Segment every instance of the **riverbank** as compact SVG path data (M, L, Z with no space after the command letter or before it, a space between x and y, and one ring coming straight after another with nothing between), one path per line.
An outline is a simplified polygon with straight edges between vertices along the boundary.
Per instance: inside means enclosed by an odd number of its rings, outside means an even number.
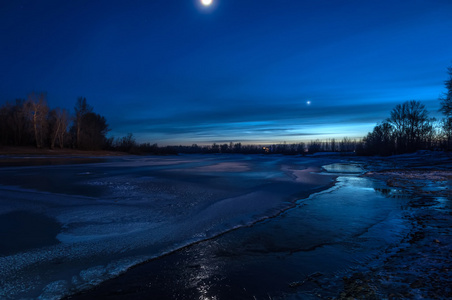
M110 157L120 157L128 154L121 152L100 150L98 151L85 151L74 149L70 149L66 148L62 149L57 148L53 149L44 148L38 149L35 147L10 147L0 146L0 167L30 166L51 165L80 164L101 162Z
M338 181L335 186L297 201L295 206L276 216L246 227L242 227L214 238L203 241L130 269L123 275L105 282L91 290L70 297L69 299L89 299L98 298L121 299L143 299L147 298L172 299L299 299L335 298L343 287L341 278L348 275L355 269L373 260L391 245L399 244L406 234L410 225L402 219L403 207L407 199L389 199L381 192L387 186L364 177L358 177L363 170L353 163L335 163L324 168L331 172L322 172L321 177L336 176Z
M62 149L58 148L51 149L47 148L41 148L22 146L23 147L0 146L0 155L5 155L13 157L16 156L30 155L35 156L113 156L124 155L124 152L114 151L98 150L94 151L86 150L81 150L65 148Z
M312 217L321 201L303 203L297 213L296 223L287 223L291 213L247 229L240 229L233 233L183 249L130 270L124 275L69 299L89 299L93 297L107 297L113 299L139 299L152 296L162 299L191 299L203 296L215 299L424 299L448 299L452 297L450 284L452 259L451 226L451 192L452 166L449 154L427 152L392 158L348 158L351 163L358 161L370 171L361 176L378 183L372 188L383 196L378 205L396 204L386 219L382 219L367 229L364 234L355 235L349 239L343 237L348 232L341 225L340 219L334 219L334 229L341 237L328 243L316 242L309 248L300 247L298 240L308 238L307 234L291 235L286 231L306 226L310 229L310 239L314 229L307 223L300 223L300 219ZM329 203L337 216L345 209L355 217L360 214L344 203L339 206ZM363 220L349 217L345 218L351 223ZM402 209L397 214L396 203L400 203ZM323 237L330 231L316 232ZM363 211L373 208L368 203ZM357 193L353 193L353 197L364 198ZM306 210L310 212L306 215L298 215ZM347 260L351 252L355 259ZM325 217L325 209L321 209L321 215Z
M339 295L339 299L361 298L372 299L452 299L452 226L452 162L450 153L421 152L416 155L408 155L382 160L367 161L368 165L373 171L368 172L365 176L386 182L389 187L399 190L410 198L405 217L412 225L411 231L397 247L389 248L385 254L370 264L363 266L361 270L343 279L344 283L344 289ZM397 197L396 193L391 197Z
M8 299L27 298L58 299L105 282L98 287L70 298L93 298L140 299L151 296L161 299L193 299L202 296L220 299L335 299L361 298L375 299L450 298L451 232L451 159L447 153L427 152L390 158L253 156L241 155L183 155L175 157L99 157L103 163L0 168L0 213L4 226L17 226L9 219L18 212L31 222L25 229L23 236L30 232L32 220L48 220L45 244L18 245L22 250L5 243L5 256L1 257L0 296ZM361 165L371 172L360 176ZM128 270L124 275L110 281L104 281ZM136 267L128 268L144 261L149 262ZM329 164L322 173L320 167Z

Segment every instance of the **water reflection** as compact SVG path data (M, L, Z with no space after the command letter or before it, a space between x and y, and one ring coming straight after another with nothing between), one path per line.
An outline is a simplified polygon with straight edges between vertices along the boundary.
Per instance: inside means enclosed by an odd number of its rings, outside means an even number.
M374 188L375 191L389 198L405 198L409 196L407 192L400 189L375 187L377 188Z
M130 270L125 276L104 284L97 297L89 295L84 299L105 298L118 292L118 287L124 295L123 299L143 299L147 298L168 299L265 299L303 293L302 300L307 295L317 295L320 291L324 298L335 297L341 283L341 277L353 267L357 267L374 259L386 249L388 244L399 243L407 229L407 220L403 219L401 208L405 200L388 199L388 195L397 195L397 191L368 178L355 176L363 171L358 165L335 164L326 166L325 170L340 172L335 174L338 182L335 187L298 202L296 207L278 216L245 228L241 228L189 247ZM321 274L313 281L306 278L312 278L312 274ZM302 285L294 287L293 283L304 282ZM271 197L270 193L262 193L263 197ZM342 172L348 172L346 176L339 176ZM259 201L254 208L263 204Z
M437 203L434 207L437 209L442 209L440 210L448 209L450 211L452 208L452 206L451 199L449 199L445 197L437 197L436 199Z
M146 269L164 273L165 284L171 283L171 299L258 299L285 296L295 293L303 293L303 299L320 291L324 297L334 297L341 280L335 282L333 278L341 278L341 273L372 259L384 250L387 244L397 242L403 237L406 226L399 213L401 201L387 201L387 195L397 194L397 190L375 185L371 179L355 177L340 177L338 185L334 188L302 202L295 208L287 211L280 216L255 225L230 232L214 239L199 243L174 254L158 260L158 265L165 266L166 271L162 272L152 264L142 266ZM301 282L313 274L319 274L312 282L308 280L302 285L293 287L293 282ZM154 290L149 290L146 295L151 296L156 294ZM141 274L148 272L140 270Z
M196 251L184 251L185 253L183 261L180 266L180 270L183 270L179 279L185 290L192 290L194 294L194 299L207 300L213 300L218 299L216 292L215 285L225 277L223 273L225 261L218 258L217 252L218 252L219 244L212 241L212 243L208 243L202 247L197 247L200 245L195 245Z
M364 169L360 166L362 165L351 163L334 163L336 164L332 164L323 166L323 167L327 172L332 173L356 174L360 174L364 172Z

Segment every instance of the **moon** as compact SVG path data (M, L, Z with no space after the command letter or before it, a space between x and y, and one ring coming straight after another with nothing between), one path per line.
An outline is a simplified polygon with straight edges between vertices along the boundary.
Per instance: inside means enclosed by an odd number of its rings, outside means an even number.
M212 4L212 0L201 0L202 5L207 6L211 5Z
M308 105L312 104L311 103L311 101L309 100L305 103Z

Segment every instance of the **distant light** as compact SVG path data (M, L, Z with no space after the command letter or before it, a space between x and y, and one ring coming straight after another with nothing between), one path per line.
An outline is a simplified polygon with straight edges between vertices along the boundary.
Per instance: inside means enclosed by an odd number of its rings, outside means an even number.
M308 100L306 103L308 105L312 104L310 103L312 102Z
M212 4L212 0L201 0L202 5L207 6L211 5Z

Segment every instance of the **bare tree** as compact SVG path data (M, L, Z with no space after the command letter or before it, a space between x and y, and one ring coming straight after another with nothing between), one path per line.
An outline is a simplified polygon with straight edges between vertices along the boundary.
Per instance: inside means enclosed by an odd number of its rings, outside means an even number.
M26 105L26 101L22 99L16 99L16 102L12 109L10 117L11 130L13 134L14 140L14 145L21 145L30 141L29 136L30 132L29 123L27 122Z
M443 122L444 125L443 130L445 134L447 142L447 148L450 149L452 148L452 91L452 67L449 67L448 70L449 79L444 82L447 91L440 97L440 111L445 115L445 119Z
M4 106L0 107L0 144L2 145L6 145L9 143L10 139L11 129L10 131L9 121L11 109L11 105L7 102Z
M117 140L114 147L120 151L127 152L131 152L132 149L137 147L137 143L132 133L128 133L127 136L121 138Z
M309 154L313 154L317 152L321 151L322 147L322 143L319 139L315 140L316 141L311 140L308 145L308 152Z
M440 142L442 148L447 149L452 149L452 118L443 118L440 122L440 126L438 132L438 137L441 141Z
M242 149L242 145L239 141L239 143L235 143L234 146L234 152L237 153L241 153Z
M68 131L69 124L69 120L70 118L69 113L67 110L63 109L59 115L58 118L60 125L60 129L58 133L58 141L60 148L63 148L64 146L65 137Z
M352 152L356 150L356 141L351 139L347 137L344 137L339 143L339 151L342 152Z
M403 104L399 104L390 112L390 117L387 121L394 127L394 134L396 145L397 151L403 152L406 144L405 137L406 128L408 127L407 120L407 107L406 102Z
M423 104L418 101L412 100L396 106L391 112L390 118L386 119L393 127L396 140L396 151L399 153L414 151L421 148L426 136L432 131L431 120L428 115L428 112Z
M46 139L47 116L48 112L48 107L46 101L46 93L36 93L32 92L34 93L29 94L26 105L28 116L31 121L32 126L36 145L37 148L42 148L44 140Z
M54 149L57 139L60 148L64 148L64 138L68 128L69 123L69 119L68 112L64 109L57 108L50 111L48 119L50 130L50 149Z

